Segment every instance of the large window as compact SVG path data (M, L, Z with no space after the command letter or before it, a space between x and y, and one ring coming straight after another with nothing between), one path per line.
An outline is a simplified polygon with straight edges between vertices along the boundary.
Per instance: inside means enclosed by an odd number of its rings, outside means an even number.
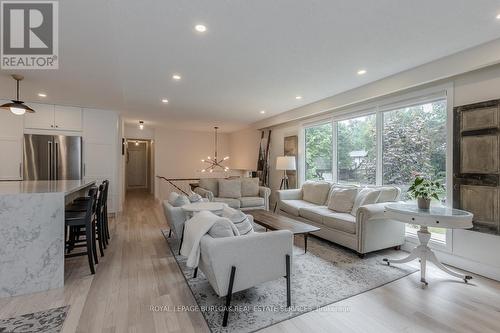
M383 113L383 147L382 151L383 171L383 184L398 185L402 190L402 200L408 200L407 190L416 174L446 183L446 104L444 100L434 102L401 108ZM445 241L445 229L437 228L432 228L433 238ZM407 225L407 232L415 233L419 226Z
M439 180L446 186L446 180L447 133L447 99L436 94L428 98L408 99L407 103L399 103L393 107L376 105L371 109L355 114L348 118L344 112L337 120L334 113L332 121L304 128L305 148L305 180L321 180L362 185L374 184L381 185L394 185L400 187L402 191L401 200L409 200L407 192L409 185L417 174L435 180ZM445 242L446 234L444 229L431 228L432 239ZM407 225L407 233L416 234L417 226ZM442 203L447 203L446 193L442 193ZM440 204L438 201L431 204Z
M305 180L324 180L331 181L333 180L332 173L332 159L333 151L332 149L333 141L332 122L305 128Z
M376 184L376 114L364 116L337 122L337 177L339 183L372 184Z

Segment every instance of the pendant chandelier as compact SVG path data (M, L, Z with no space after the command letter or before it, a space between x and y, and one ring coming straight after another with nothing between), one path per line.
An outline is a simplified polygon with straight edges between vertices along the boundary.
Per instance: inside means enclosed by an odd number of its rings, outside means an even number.
M16 82L17 92L16 99L11 101L11 103L7 103L0 106L0 108L2 108L11 111L13 114L18 115L22 115L26 113L27 112L32 113L36 112L28 106L24 104L24 102L19 100L19 82L25 78L21 75L16 75L15 73L12 77Z
M200 160L204 163L206 163L210 166L201 170L202 174L203 173L207 172L212 173L215 171L222 171L227 172L229 171L229 167L222 165L223 162L229 159L229 156L224 157L224 158L219 160L218 157L218 127L214 127L215 131L215 152L213 157L209 156L205 159Z

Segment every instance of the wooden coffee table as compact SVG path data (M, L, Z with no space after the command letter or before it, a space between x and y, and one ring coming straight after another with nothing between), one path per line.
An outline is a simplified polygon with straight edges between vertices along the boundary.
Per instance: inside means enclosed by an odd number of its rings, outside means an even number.
M274 213L266 210L259 209L257 210L251 210L245 211L245 213L253 216L255 223L259 224L267 229L272 230L287 230L291 231L295 235L304 235L304 244L305 254L307 251L307 242L309 233L321 230L320 228L295 220L291 218Z

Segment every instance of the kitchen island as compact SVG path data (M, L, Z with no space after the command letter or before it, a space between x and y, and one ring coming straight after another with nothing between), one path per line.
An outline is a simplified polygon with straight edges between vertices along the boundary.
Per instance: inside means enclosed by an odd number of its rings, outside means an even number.
M80 180L50 180L48 181L0 181L0 297L6 297L32 293L63 287L64 283L64 220L65 204L84 194L95 182L87 182Z

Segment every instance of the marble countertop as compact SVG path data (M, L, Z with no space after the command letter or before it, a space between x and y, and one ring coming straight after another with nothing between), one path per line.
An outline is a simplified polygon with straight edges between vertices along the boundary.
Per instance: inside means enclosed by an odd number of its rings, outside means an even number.
M95 181L71 180L50 180L46 181L0 181L0 195L13 194L36 193L63 193L67 195L95 184Z

